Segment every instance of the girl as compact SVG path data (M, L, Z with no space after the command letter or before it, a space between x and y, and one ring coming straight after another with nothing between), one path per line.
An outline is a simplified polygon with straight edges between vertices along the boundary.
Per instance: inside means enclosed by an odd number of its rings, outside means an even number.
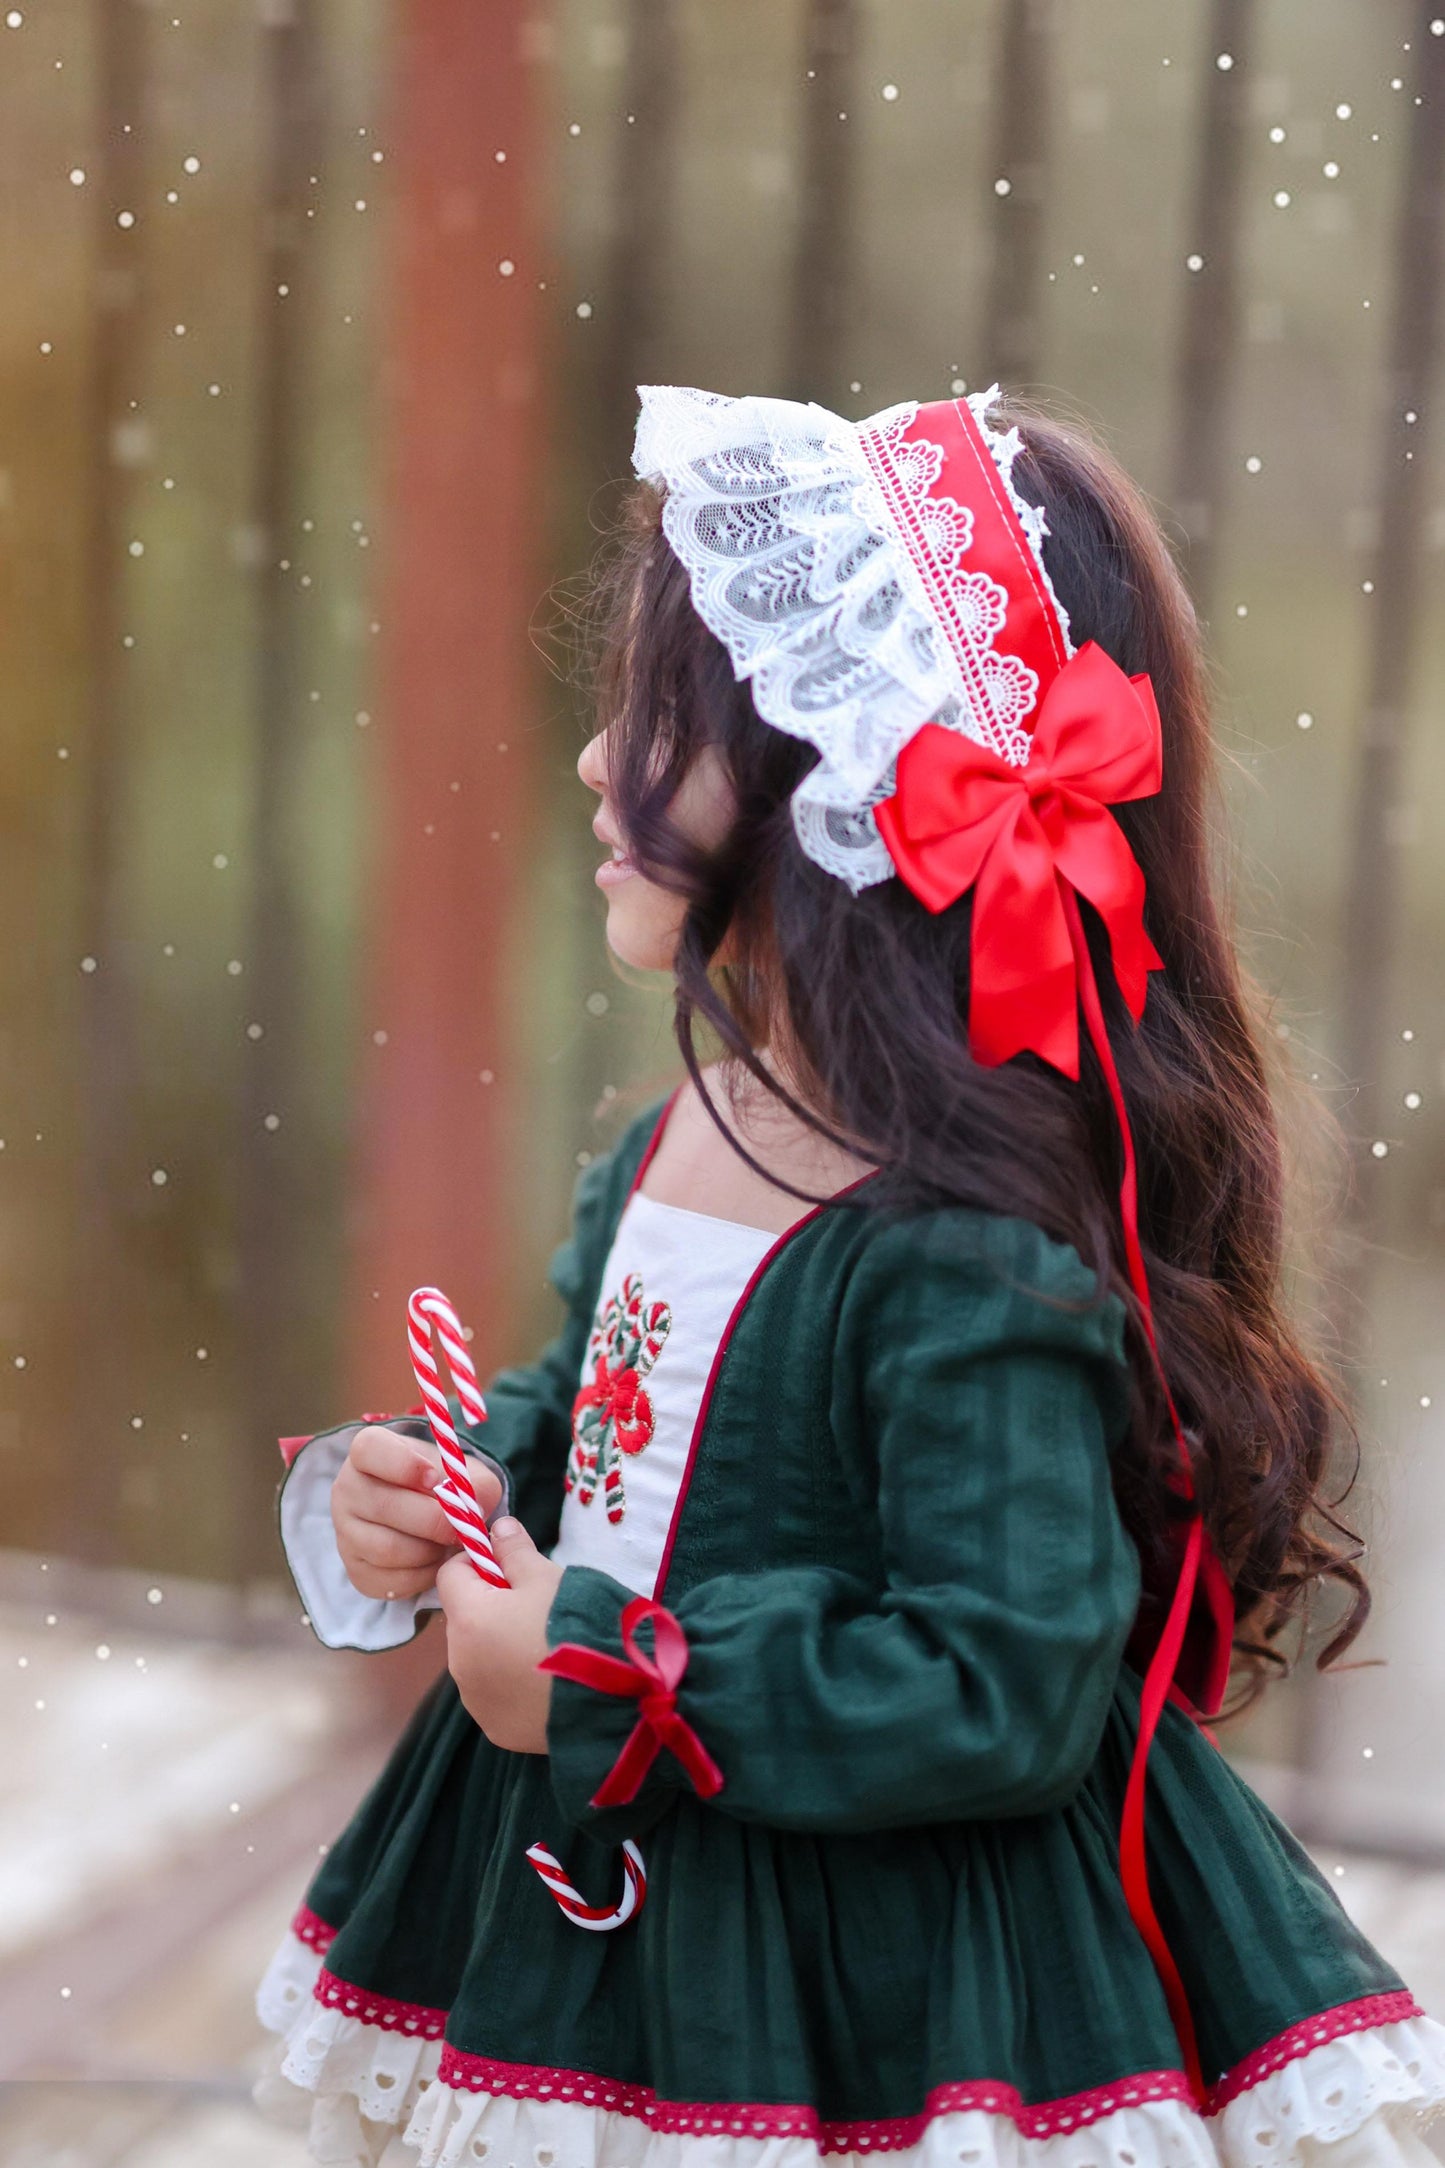
M573 1234L552 1264L566 1319L539 1361L492 1381L485 1427L463 1429L510 1588L487 1586L450 1538L422 1425L370 1422L291 1442L280 1529L312 1626L329 1646L390 1647L443 1610L448 1664L311 1884L257 1996L276 2043L256 2098L304 2111L314 2158L342 2165L775 2168L887 2150L944 2168L1421 2168L1421 2121L1445 2101L1445 2040L1281 1825L1231 1769L1200 1719L1257 1692L1310 1593L1334 1582L1346 1601L1325 1662L1357 1633L1367 1604L1354 1544L1321 1495L1338 1406L1280 1308L1281 1166L1257 1027L1210 883L1206 830L1210 753L1196 620L1146 503L1096 446L995 391L850 423L813 405L645 388L631 522L606 591L600 727L578 765L594 794L610 947L629 964L672 972L686 1083L581 1176ZM723 1051L700 1065L699 1021Z

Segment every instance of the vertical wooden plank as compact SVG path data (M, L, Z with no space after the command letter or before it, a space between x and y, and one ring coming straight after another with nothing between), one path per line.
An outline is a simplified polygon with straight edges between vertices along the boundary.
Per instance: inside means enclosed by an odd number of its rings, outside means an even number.
M241 1130L237 1151L239 1283L237 1305L238 1369L246 1445L233 1467L233 1576L239 1581L275 1555L273 1495L279 1473L268 1446L302 1422L308 1366L314 1363L313 1335L297 1327L306 1310L298 1216L307 1196L304 1125L290 1117L298 1095L304 996L301 890L308 871L291 850L305 749L295 582L282 568L299 539L298 490L303 456L305 331L315 312L316 234L305 214L325 148L325 70L313 0L288 0L262 16L261 83L264 220L255 267L258 371L253 518L257 541L257 636L251 769L251 842L254 864L247 957L254 1007L265 1020L262 1035L246 1047L240 1096Z
M801 109L801 164L797 228L791 293L786 391L791 397L834 405L854 371L847 358L848 308L855 244L855 149L857 126L848 120L855 98L860 30L856 0L807 0L804 22L805 83Z
M130 487L119 444L139 394L145 299L146 222L136 217L143 194L143 106L147 13L137 0L99 0L96 9L96 137L93 153L92 317L88 431L91 492L84 576L88 613L88 706L80 920L85 954L96 960L82 1014L82 1238L77 1247L77 1314L86 1321L85 1362L70 1371L71 1435L86 1437L96 1408L134 1405L137 1376L133 1233L152 1202L141 1193L130 1149L140 1081L134 977L122 899L125 820L132 756L124 602ZM120 1516L87 1510L88 1480L66 1516L66 1542L72 1554L95 1564L114 1563L120 1550Z
M1445 39L1431 34L1434 9L1410 0L1411 92L1409 132L1394 227L1391 323L1379 411L1380 523L1374 558L1366 673L1353 781L1347 871L1341 901L1343 954L1337 1008L1340 1071L1355 1095L1342 1117L1353 1144L1353 1175L1336 1233L1328 1298L1330 1336L1363 1418L1372 1397L1365 1388L1376 1250L1384 1232L1371 1181L1369 1147L1382 1128L1403 884L1398 832L1410 696L1422 641L1421 582L1429 481L1427 453L1440 364L1442 253L1445 244ZM1297 1793L1291 1800L1291 1821L1308 1841L1357 1841L1358 1745L1338 1684L1310 1665L1295 1680ZM1372 1660L1408 1667L1419 1658L1408 1624L1412 1597L1419 1615L1419 1564L1401 1573L1397 1549L1389 1604L1372 1620L1364 1647ZM1420 1691L1387 1688L1376 1699L1369 1732L1401 1768L1420 1749ZM1331 1495L1340 1496L1355 1479L1352 1453L1335 1469ZM1347 1525L1361 1525L1360 1492L1354 1490L1342 1509ZM1365 1566L1378 1595L1381 1579L1372 1558ZM1402 1815L1407 1826L1419 1807L1408 1797Z
M1379 419L1380 523L1373 573L1367 672L1353 790L1348 876L1342 903L1343 960L1339 1001L1341 1069L1356 1093L1348 1117L1362 1170L1385 1123L1384 1100L1402 889L1399 836L1409 703L1423 633L1421 593L1433 423L1441 358L1442 251L1445 247L1445 37L1431 34L1435 9L1417 4L1409 9L1413 80L1408 143L1394 237L1392 322ZM1339 1330L1346 1347L1357 1335L1368 1283L1366 1239L1372 1231L1368 1180L1355 1183L1344 1232Z
M1051 56L1055 33L1052 0L1006 0L995 80L994 197L990 282L983 337L984 367L980 388L996 377L1006 388L1027 385L1039 377L1042 350L1044 284L1042 279L1051 123Z
M676 190L680 81L678 0L628 0L626 15L626 68L622 112L617 116L618 152L601 324L600 353L594 379L596 442L590 448L598 474L629 473L637 384L659 367Z
M1205 39L1198 63L1204 78L1192 212L1182 252L1202 259L1189 276L1181 333L1174 428L1173 504L1188 537L1186 569L1197 608L1207 618L1212 601L1219 529L1224 503L1224 457L1239 327L1239 238L1246 149L1244 126L1256 21L1255 0L1211 0Z
M609 120L616 146L606 250L599 296L596 366L572 372L572 430L565 443L569 488L558 510L556 541L562 562L583 567L598 542L593 522L605 523L616 507L615 482L630 480L638 384L666 374L666 346L682 102L680 8L677 0L628 0L623 20L626 58L619 105ZM573 949L568 972L571 1014L576 1020L568 1045L567 1088L588 1149L595 1149L607 1090L618 1067L617 1033L586 1006L609 972L594 881L597 859L586 796L567 771L592 721L583 693L567 717L578 725L547 772L562 774L572 802L565 825L568 884L577 923L587 931Z
M524 0L409 0L397 10L392 68L395 181L383 418L386 504L378 611L378 777L367 863L370 894L349 1226L351 1247L345 1373L353 1406L402 1408L417 1399L406 1353L405 1300L418 1283L440 1284L471 1329L481 1371L507 1352L516 1303L510 1237L519 1203L509 1176L526 1112L526 1085L515 1060L514 1004L526 1001L525 973L508 983L517 912L525 907L533 692L527 626L538 588L539 406L535 141Z

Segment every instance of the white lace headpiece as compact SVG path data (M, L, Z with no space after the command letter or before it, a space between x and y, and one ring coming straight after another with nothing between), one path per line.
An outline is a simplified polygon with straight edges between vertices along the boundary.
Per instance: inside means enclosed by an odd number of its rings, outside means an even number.
M897 754L929 720L961 732L1018 765L1029 757L1029 723L1049 682L1073 654L1068 624L1043 560L1044 515L1021 498L1011 478L1020 432L992 430L986 412L1000 392L996 385L965 400L899 404L855 424L820 406L764 397L731 398L685 387L643 386L634 454L637 475L664 487L663 530L690 577L695 608L727 649L763 720L816 746L821 758L794 792L792 814L805 853L856 891L892 876L894 866L871 809L891 794Z

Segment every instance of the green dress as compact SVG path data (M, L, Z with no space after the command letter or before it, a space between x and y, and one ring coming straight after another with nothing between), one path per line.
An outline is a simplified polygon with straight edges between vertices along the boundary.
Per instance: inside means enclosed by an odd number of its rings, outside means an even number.
M313 2151L336 2161L507 2162L576 2168L714 2154L906 2152L989 2168L1325 2161L1324 2143L1373 2134L1370 2163L1423 2160L1411 2128L1445 2100L1445 2035L1354 1925L1300 1846L1180 1707L1166 1706L1149 1766L1148 1837L1153 1898L1189 1995L1210 2099L1193 2102L1162 1992L1119 1885L1118 1834L1141 1685L1123 1654L1139 1599L1139 1562L1114 1505L1109 1466L1129 1414L1122 1308L1070 1249L1025 1220L955 1207L903 1211L867 1180L771 1242L720 1333L681 1468L654 1594L675 1626L607 1570L567 1563L548 1621L548 1643L580 1677L555 1677L545 1757L492 1747L442 1673L317 1871L257 1996L262 2022L279 2037L256 2098L272 2109L311 2095ZM623 1441L651 1418L645 1352L660 1397L668 1320L633 1272L620 1293L604 1284L659 1116L652 1108L578 1182L573 1234L552 1261L563 1326L539 1360L490 1381L487 1424L463 1437L506 1474L510 1508L550 1550L606 1384ZM617 1904L629 1839L645 1864L645 1902L616 1930L585 1931L525 1856L540 1843L598 1912ZM305 1444L278 1492L285 1539L288 1495L351 1426ZM670 1694L642 1677L667 1644L686 1663ZM386 1646L372 1619L353 1645Z

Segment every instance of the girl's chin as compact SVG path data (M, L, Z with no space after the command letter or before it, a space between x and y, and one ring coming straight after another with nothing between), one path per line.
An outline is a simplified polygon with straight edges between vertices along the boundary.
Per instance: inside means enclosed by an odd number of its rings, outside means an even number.
M608 946L618 961L640 970L658 972L671 971L677 935L676 923L659 925L647 909L644 897L624 890L610 897L604 933Z

